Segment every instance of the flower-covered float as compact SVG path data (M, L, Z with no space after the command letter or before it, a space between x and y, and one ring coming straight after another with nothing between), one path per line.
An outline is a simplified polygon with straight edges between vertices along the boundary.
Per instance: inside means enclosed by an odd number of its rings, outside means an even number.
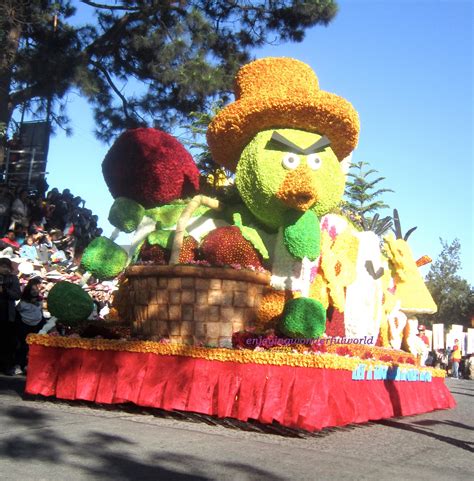
M379 238L374 232L357 230L339 209L345 185L345 173L359 136L359 117L349 101L319 89L317 77L308 65L290 58L265 58L242 67L236 78L236 101L220 111L209 126L207 140L215 162L234 172L239 199L231 203L199 195L199 173L190 155L178 141L166 133L151 129L138 129L122 133L103 161L104 177L115 200L108 218L117 229L110 238L94 239L83 255L82 266L96 278L111 278L123 272L116 309L131 323L135 340L88 339L42 335L29 336L30 356L26 389L28 393L106 403L130 402L143 406L190 411L245 420L251 419L309 430L453 407L455 403L444 383L444 371L424 367L420 361L426 348L416 335L416 313L435 313L436 307L420 275L405 236ZM135 233L129 253L114 242L117 232Z

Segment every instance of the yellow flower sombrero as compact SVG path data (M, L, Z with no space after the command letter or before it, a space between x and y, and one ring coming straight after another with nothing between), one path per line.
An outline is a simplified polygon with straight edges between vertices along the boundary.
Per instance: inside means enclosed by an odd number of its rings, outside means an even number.
M293 58L274 58L270 57L257 60L242 67L237 74L235 81L235 89L236 101L223 109L218 113L209 126L207 133L208 144L214 159L217 163L233 171L245 146L258 132L273 128L294 128L312 132L327 136L331 142L331 147L340 161L347 157L357 145L359 130L358 114L350 103L337 95L320 90L316 73L306 64Z

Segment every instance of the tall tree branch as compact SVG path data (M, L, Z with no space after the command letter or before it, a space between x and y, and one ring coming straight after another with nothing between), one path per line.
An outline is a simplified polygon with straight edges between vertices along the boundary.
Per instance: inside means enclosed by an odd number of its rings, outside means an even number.
M87 0L81 0L81 3L91 6L95 8L112 10L133 11L138 11L141 7L138 6L134 7L122 5L110 5L102 4Z
M100 63L92 61L91 64L99 70L103 74L107 81L107 82L115 93L120 99L122 102L122 109L126 118L129 120L132 119L128 111L128 102L125 96L121 92L115 84L112 79L106 68L101 65Z

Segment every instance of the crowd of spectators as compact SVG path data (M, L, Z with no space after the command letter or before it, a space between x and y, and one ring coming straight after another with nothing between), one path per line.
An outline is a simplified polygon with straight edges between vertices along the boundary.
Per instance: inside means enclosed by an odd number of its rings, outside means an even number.
M15 272L15 263L7 257L0 257L0 372L9 375L17 375L26 373L27 366L28 346L25 338L31 333L55 332L60 335L67 335L70 328L56 321L48 312L47 299L49 291L57 282L65 280L81 285L87 291L94 301L94 309L87 321L103 321L105 317L109 320L115 319L110 316L114 293L117 289L118 281L93 282L89 284L84 284L80 273L56 269L48 272L44 270L27 273L21 272ZM93 324L88 326L90 337L101 335L101 331Z
M110 311L113 293L116 289L117 281L99 283L90 278L86 285L78 269L83 249L94 239L103 233L97 224L99 219L85 205L84 200L65 189L61 192L55 188L43 195L25 190L18 190L6 185L0 185L0 371L14 375L25 371L27 359L27 346L25 339L28 334L38 332L42 329L49 317L46 300L49 290L59 281L67 281L82 285L94 300L95 306L91 319L99 319L105 317Z
M432 350L429 355L427 360L426 365L440 369L445 370L447 375L457 379L474 379L474 354L466 354L461 351L458 340L456 340L454 346L443 349Z
M44 198L37 192L29 192L25 189L16 192L10 186L0 185L0 257L21 258L47 265L58 262L72 264L79 259L85 247L96 237L101 235L102 231L98 226L98 219L90 209L85 208L85 202L81 197L75 196L66 188L61 192L55 188L51 189Z

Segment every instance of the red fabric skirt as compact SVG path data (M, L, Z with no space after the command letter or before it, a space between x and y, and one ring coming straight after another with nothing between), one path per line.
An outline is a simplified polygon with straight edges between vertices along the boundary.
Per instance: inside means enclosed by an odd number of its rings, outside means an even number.
M114 351L100 351L30 345L26 393L72 400L76 399L108 404L130 402L137 405L170 410L181 410L237 419L245 421L252 419L265 423L276 421L282 425L311 431L329 427L399 416L419 414L435 410L455 407L455 402L442 378L433 377L431 382L412 381L352 380L352 373L346 370L326 369L213 361L188 357Z

